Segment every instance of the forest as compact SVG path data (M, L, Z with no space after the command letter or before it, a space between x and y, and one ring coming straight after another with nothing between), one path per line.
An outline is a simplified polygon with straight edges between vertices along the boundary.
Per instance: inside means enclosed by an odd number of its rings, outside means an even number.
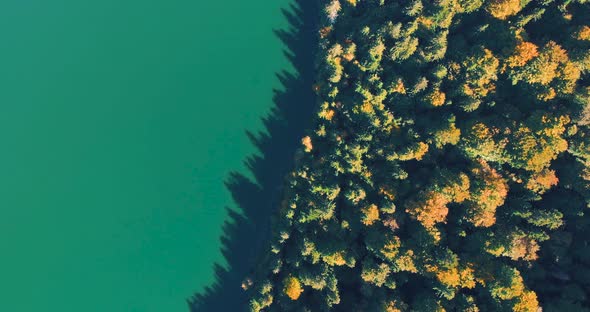
M272 217L272 237L257 268L243 283L251 311L564 311L590 312L590 0L321 0L315 85L311 86L317 95L314 120L294 158L293 169L286 178L282 201Z

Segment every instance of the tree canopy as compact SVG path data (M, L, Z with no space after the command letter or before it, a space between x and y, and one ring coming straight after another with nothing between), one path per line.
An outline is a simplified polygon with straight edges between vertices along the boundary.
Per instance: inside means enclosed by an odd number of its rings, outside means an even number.
M539 311L590 311L590 128L590 2L583 0L323 0L315 90L319 100L314 126L302 140L294 169L287 178L284 200L273 218L273 237L264 260L254 275L250 295L251 311Z

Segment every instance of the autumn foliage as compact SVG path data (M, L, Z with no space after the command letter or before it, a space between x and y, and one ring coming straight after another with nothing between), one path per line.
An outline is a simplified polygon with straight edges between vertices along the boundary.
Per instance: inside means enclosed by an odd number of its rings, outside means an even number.
M285 280L284 285L284 293L292 300L297 300L303 291L303 290L300 283L298 279L294 277L290 277Z
M590 212L590 76L590 2L583 0L493 0L383 1L323 0L319 23L316 84L318 106L313 125L302 139L292 173L286 179L281 207L273 218L272 238L249 291L251 311L541 311L590 311Z
M517 13L521 10L521 0L490 0L486 10L493 16L499 19L503 20Z

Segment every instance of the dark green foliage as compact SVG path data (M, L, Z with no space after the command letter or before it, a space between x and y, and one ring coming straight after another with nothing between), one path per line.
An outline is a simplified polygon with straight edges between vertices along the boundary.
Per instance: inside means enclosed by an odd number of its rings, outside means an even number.
M420 1L326 0L320 42L316 90L320 102L316 121L303 141L275 225L268 264L256 273L251 302L253 311L536 311L540 306L549 311L585 311L590 309L590 191L590 93L589 88L590 8L586 1L454 0ZM293 286L286 295L283 284L286 280Z

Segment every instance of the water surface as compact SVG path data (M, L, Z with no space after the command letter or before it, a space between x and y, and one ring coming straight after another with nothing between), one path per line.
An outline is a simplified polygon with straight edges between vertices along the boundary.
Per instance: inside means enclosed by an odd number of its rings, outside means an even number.
M262 130L260 119L272 105L272 88L279 86L274 73L288 67L280 41L271 31L287 25L279 9L287 6L287 0L272 1L104 0L6 0L0 2L0 241L1 311L118 312L187 311L185 299L213 281L212 263L224 261L219 250L222 224L227 216L224 207L234 205L223 183L230 171L247 171L242 164L244 157L256 151L243 132Z

